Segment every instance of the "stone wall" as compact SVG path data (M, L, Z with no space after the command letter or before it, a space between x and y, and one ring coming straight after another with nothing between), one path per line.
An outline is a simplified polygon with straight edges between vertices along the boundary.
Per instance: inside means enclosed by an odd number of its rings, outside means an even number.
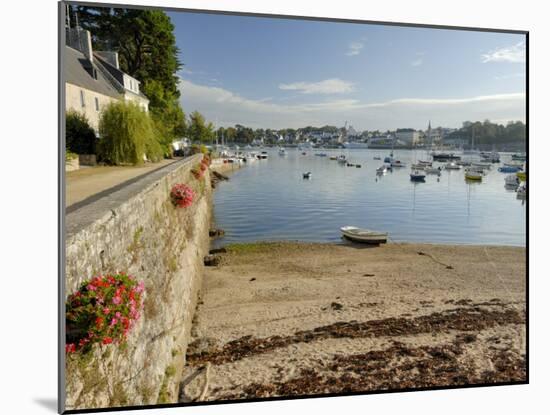
M202 155L196 155L187 159L173 163L96 201L82 207L66 216L66 295L74 292L83 281L97 275L124 271L145 282L144 308L139 322L131 331L127 344L122 347L116 345L98 346L88 354L68 354L66 364L66 410L177 402L179 372L183 364L193 316L201 283L204 256L208 253L209 242L208 233L211 217L211 190L208 170L202 180L195 179L189 171L201 161ZM169 193L174 183L186 183L195 189L196 196L194 204L187 208L175 208L170 200Z

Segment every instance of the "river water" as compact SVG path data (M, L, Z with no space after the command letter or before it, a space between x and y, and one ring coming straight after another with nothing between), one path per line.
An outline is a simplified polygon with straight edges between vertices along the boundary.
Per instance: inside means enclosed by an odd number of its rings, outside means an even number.
M390 150L355 149L351 150L309 150L305 156L298 149L287 149L286 157L278 155L277 149L269 149L269 159L252 162L230 174L230 181L220 183L214 194L214 211L216 227L226 230L226 236L216 241L216 246L238 242L285 240L336 242L341 240L340 227L350 225L388 232L392 241L440 243L506 245L525 246L527 203L516 198L516 193L503 187L506 174L498 172L496 163L480 183L465 182L463 170L443 171L440 177L428 175L424 183L410 182L410 162L428 159L426 150L398 150L394 156L408 165L378 177L376 170ZM326 157L314 156L318 151L333 155L345 154L352 163L362 164L362 168L348 167ZM312 172L312 179L303 179L302 172ZM501 162L510 160L510 155L501 154ZM374 160L374 156L380 156L382 160Z

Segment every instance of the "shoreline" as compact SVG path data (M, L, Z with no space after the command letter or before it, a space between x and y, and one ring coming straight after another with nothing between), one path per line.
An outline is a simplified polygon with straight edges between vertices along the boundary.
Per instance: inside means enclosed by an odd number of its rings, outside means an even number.
M389 244L378 247L364 247L360 245L290 242L228 244L220 257L220 266L206 268L201 296L195 317L187 359L186 373L192 373L207 364L211 365L207 401L369 391L377 390L525 381L525 319L526 251L524 247L416 244ZM195 396L203 384L198 381L184 388L185 396Z

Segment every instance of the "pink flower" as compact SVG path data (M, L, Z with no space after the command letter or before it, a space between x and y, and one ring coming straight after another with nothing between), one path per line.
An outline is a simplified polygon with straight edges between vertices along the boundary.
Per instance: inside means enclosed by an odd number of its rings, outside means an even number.
M110 313L110 309L106 307L103 309L103 313L105 314L109 314Z
M115 318L114 317L111 321L110 326L113 326L117 324L118 320Z
M121 298L119 296L115 296L112 301L113 303L113 304L117 305L121 303Z
M87 287L88 290L91 291L96 291L96 289L95 285L91 284L88 284Z

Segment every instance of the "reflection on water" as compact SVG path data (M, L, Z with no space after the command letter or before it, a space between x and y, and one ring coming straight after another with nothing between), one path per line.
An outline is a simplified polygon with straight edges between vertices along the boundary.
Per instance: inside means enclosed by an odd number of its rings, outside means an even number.
M387 156L390 150L322 150L330 155L346 154L352 163L361 164L362 168L348 167L326 157L313 156L315 151L308 151L304 157L298 150L289 149L286 156L279 156L276 149L270 149L268 160L253 162L232 174L230 182L222 182L214 193L216 226L225 230L227 235L217 244L262 240L293 240L331 242L340 241L339 227L351 225L389 232L391 239L397 241L477 244L526 245L526 205L516 198L516 193L504 188L504 174L497 171L496 164L481 182L465 182L463 170L442 171L441 176L427 175L424 183L410 182L409 177L411 161L427 159L426 151L396 151L395 157L408 164L403 168L398 168L378 176L375 169L383 163L373 156ZM312 172L311 179L303 179L303 172ZM503 155L503 162L509 158Z

